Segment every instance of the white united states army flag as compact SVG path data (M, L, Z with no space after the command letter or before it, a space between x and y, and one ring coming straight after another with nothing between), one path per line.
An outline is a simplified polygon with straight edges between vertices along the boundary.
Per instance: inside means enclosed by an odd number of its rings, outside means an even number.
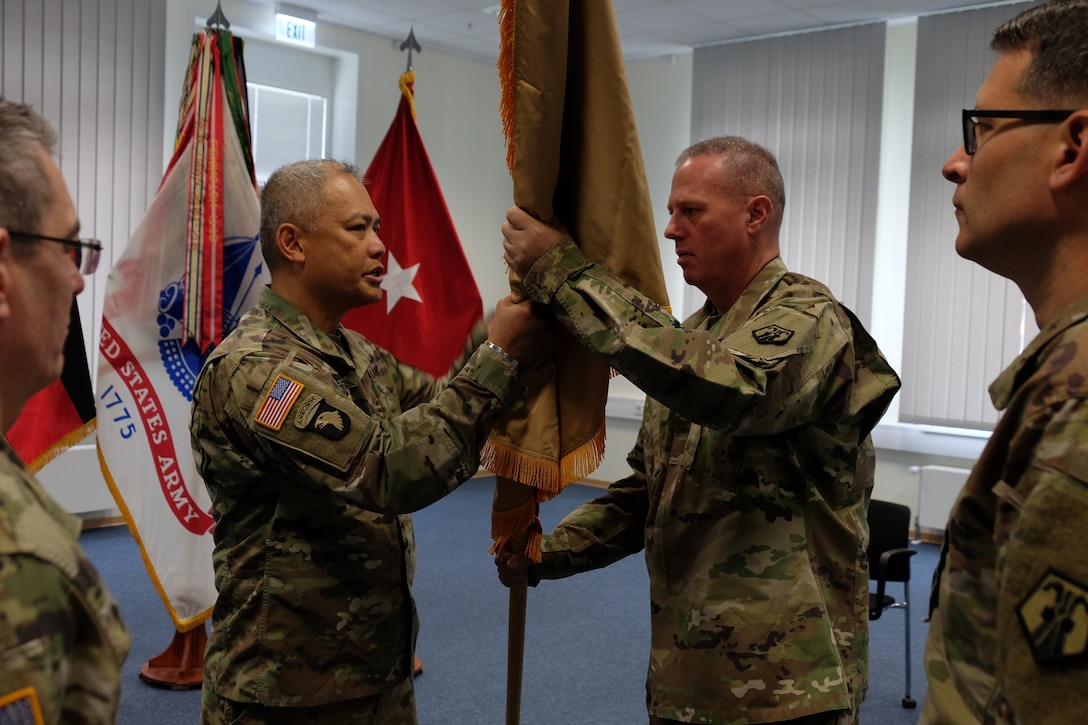
M187 631L205 622L215 601L212 560L214 523L205 486L195 471L188 426L193 386L203 361L216 341L215 334L225 335L255 302L266 279L258 241L259 201L248 162L248 123L240 140L236 121L246 109L237 88L245 89L244 71L222 78L218 64L230 62L231 34L207 30L195 37L189 94L183 102L177 150L150 209L109 276L105 296L97 390L98 444L103 474L140 548L148 571L179 631ZM192 301L201 296L200 315L216 315L223 328L201 338L183 330L193 318ZM193 255L194 239L203 252Z

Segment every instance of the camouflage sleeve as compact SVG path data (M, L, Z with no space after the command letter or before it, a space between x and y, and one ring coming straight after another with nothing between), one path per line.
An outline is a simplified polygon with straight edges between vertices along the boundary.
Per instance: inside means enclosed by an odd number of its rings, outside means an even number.
M1066 401L1049 425L1029 469L1014 490L1000 483L993 490L1003 501L998 518L998 540L1003 526L1013 527L1008 542L998 551L997 654L997 675L1010 705L1022 722L1031 721L1034 714L1047 712L1048 722L1076 722L1088 711L1088 692L1083 685L1088 674L1088 560L1084 529L1088 510L1088 402L1078 399ZM963 612L964 616L986 618L986 611Z
M487 320L480 319L476 324L467 337L461 354L458 359L454 361L449 370L442 380L441 384L443 385L463 368L476 350L482 345L487 338L488 334Z
M723 340L711 331L686 329L656 304L597 265L589 263L570 239L559 242L532 267L524 282L533 300L545 303L584 346L594 351L649 395L692 422L739 435L776 433L836 412L826 406L835 399L848 400L841 392L853 372L841 367L849 339L830 298L790 299L790 303L764 309Z
M566 516L542 542L542 562L529 568L530 583L534 585L543 579L557 579L594 569L602 568L644 548L644 529L648 514L649 503L642 454L641 434L628 459L632 471L631 475L610 485L604 495L583 504Z
M428 401L438 392L445 389L453 378L464 369L475 352L487 337L487 321L480 320L467 337L461 354L443 377L437 380L425 372L401 362L390 356L391 363L397 367L395 373L398 383L398 393L402 408L407 409Z
M267 475L283 475L343 497L371 511L383 513L410 513L435 502L477 471L481 447L497 417L522 402L526 388L514 369L491 350L482 347L447 387L430 400L402 412L382 413L381 383L372 381L378 400L354 400L335 382L300 360L280 359L262 352L250 352L239 359L227 356L208 362L195 389L191 429L198 470L206 480L215 480L218 486L240 487ZM266 411L275 399L281 407L271 418ZM283 390L291 397L285 404Z
M69 576L55 565L31 555L0 554L0 722L31 722L35 720L10 719L35 699L47 723L111 723L115 721L120 691L120 659L125 655L110 648L108 639L100 629L104 624L89 611L93 605L88 599L93 593L76 590Z

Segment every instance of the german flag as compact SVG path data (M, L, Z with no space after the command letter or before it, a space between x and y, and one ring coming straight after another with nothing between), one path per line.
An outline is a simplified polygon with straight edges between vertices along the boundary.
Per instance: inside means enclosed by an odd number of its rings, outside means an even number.
M36 472L62 453L95 431L96 411L78 305L73 297L70 313L70 324L64 351L64 366L60 378L31 397L13 426L6 432L6 437L31 471Z

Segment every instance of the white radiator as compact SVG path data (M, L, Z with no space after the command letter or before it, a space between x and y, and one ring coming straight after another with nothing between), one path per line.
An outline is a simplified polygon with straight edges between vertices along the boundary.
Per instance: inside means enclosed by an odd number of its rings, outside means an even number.
M952 508L970 472L970 469L936 465L926 465L919 468L919 492L915 536L920 538L922 532L927 530L941 532L945 529Z

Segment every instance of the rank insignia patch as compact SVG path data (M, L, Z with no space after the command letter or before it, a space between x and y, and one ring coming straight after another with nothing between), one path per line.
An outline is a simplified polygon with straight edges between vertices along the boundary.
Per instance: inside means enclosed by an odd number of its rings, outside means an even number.
M350 418L341 411L333 407L318 395L310 395L303 403L295 417L294 423L297 428L315 432L332 440L339 440L345 437L350 430L351 426Z
M773 324L753 331L753 337L761 344L767 344L784 345L795 333L792 331Z
M291 407L305 386L301 383L279 373L261 404L255 417L255 422L264 426L278 431L286 418Z
M28 687L5 695L0 693L0 725L41 725L44 721L34 688Z
M1035 660L1040 663L1050 663L1083 656L1088 653L1088 590L1050 569L1040 580L1018 609L1019 619Z

